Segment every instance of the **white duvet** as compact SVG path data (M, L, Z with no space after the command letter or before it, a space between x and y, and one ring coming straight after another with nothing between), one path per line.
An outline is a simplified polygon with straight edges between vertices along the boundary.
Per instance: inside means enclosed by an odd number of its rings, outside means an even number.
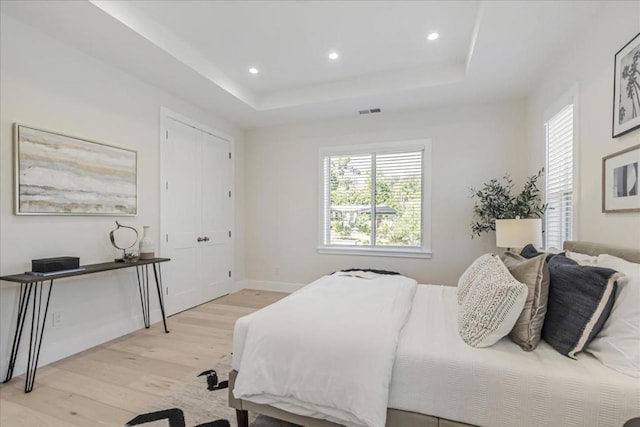
M234 368L239 371L233 392L235 397L261 404L268 404L290 412L327 420L344 425L381 427L385 425L391 375L400 331L408 318L416 288L415 280L401 276L349 273L337 273L330 276L325 276L278 302L247 317L236 325L234 342L242 341L243 347L240 359L234 361Z

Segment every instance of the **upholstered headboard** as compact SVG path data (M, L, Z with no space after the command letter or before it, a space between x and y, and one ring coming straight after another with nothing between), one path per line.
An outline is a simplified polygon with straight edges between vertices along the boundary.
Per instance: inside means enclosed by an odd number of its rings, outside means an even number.
M634 263L640 263L640 247L632 248L626 248L603 244L589 242L573 241L565 241L563 245L563 249L568 251L591 255L607 254L621 258Z

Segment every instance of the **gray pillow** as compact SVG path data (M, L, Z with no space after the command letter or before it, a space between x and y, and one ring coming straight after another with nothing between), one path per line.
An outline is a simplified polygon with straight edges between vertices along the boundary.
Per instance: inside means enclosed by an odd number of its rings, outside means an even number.
M531 351L536 348L541 338L541 333L547 310L547 305L549 285L549 273L545 258L545 254L541 253L534 258L528 259L512 252L506 252L501 259L516 280L527 285L528 293L524 308L509 335L511 339L526 351Z
M617 285L616 280L623 275L614 270L606 268L579 265L574 261L562 255L556 255L550 259L549 264L550 280L548 306L546 317L542 332L542 338L562 354L575 359L575 355L583 350L601 329L609 315L613 304Z

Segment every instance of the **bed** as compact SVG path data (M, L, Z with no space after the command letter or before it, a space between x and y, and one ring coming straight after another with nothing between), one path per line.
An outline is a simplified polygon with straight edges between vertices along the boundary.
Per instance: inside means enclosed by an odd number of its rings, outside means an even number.
M503 339L491 347L479 349L468 346L458 338L456 288L433 285L417 285L407 322L400 333L389 388L386 426L493 426L532 425L621 426L627 421L640 415L640 382L636 379L609 369L588 353L581 353L576 361L560 354L543 341L534 352L524 352L509 339ZM234 369L230 374L229 405L236 409L239 427L248 425L248 412L266 415L300 425L326 427L340 425L325 420L301 415L266 404L256 403L248 399L236 399L233 393L244 350L245 331L252 320L250 316L239 319L234 332ZM564 250L593 255L606 253L640 264L640 250L619 248L582 242L565 242Z

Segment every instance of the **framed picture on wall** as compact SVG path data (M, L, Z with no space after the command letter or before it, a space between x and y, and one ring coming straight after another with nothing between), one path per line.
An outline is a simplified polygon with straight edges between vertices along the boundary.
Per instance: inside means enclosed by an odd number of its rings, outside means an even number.
M16 123L14 127L15 211L16 215L107 215L132 216L137 214L137 152L121 148L21 125Z
M640 127L640 32L619 51L615 54L614 63L614 89L613 112L613 127L612 136L615 138Z
M640 163L640 145L635 146L610 155L603 158L602 171L603 180L602 197L602 211L606 213L619 212L640 212L640 185L639 181Z

